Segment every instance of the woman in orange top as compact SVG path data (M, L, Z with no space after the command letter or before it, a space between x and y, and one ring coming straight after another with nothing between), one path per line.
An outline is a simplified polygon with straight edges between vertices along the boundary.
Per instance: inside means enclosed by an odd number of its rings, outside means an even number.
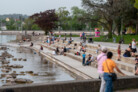
M119 68L117 67L115 62L112 60L111 61L113 54L112 52L108 52L107 54L107 58L103 63L104 79L106 83L105 92L113 92L113 87L111 74L114 73L114 68L120 73L123 75L125 75L125 74L121 72Z

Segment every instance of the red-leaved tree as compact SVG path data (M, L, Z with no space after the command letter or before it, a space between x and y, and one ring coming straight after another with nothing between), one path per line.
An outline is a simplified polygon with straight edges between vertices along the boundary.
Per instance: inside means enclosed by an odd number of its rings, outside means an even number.
M45 31L45 34L49 34L47 33L53 30L51 29L57 28L57 23L56 23L58 20L58 16L56 15L55 10L49 10L42 12L34 14L35 15L30 16L30 19L31 17L34 21L34 23L38 25L41 29Z

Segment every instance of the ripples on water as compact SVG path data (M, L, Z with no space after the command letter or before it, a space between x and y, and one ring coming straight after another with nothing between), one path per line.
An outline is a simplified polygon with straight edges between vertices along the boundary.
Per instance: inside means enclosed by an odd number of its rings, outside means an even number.
M18 75L17 78L23 78L30 79L35 82L32 83L45 83L57 81L64 81L71 80L75 80L75 78L74 78L69 74L62 68L58 66L57 65L50 62L47 62L45 65L43 59L39 54L32 50L25 48L20 48L8 47L7 52L13 55L15 59L16 57L17 59L17 61L13 61L13 59L12 58L8 58L6 59L11 62L10 63L9 65L19 64L24 66L23 68L13 69L12 68L12 72L15 71L18 73L20 73L22 71L34 71L32 72L37 73L40 75L38 76L33 76L29 74L22 75ZM5 78L1 79L0 80L0 86L6 83ZM19 58L27 59L27 61L18 61L18 57ZM3 37L3 39L9 38L7 37ZM0 54L4 51L0 50ZM0 66L2 65L0 62ZM3 73L1 72L0 72L1 74ZM14 40L13 38L12 40ZM2 81L3 80L5 81Z

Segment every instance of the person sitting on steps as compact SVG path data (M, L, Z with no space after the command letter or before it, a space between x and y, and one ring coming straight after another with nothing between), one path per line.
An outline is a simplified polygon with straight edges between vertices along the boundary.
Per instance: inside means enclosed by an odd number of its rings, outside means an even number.
M84 46L82 46L80 50L80 51L85 52L86 52L86 50Z
M87 60L85 65L90 65L92 61L93 62L94 62L94 58L91 54L87 55L89 56Z
M33 47L33 43L32 41L30 47Z
M58 55L60 51L59 52L59 47L57 47L56 50L56 54Z

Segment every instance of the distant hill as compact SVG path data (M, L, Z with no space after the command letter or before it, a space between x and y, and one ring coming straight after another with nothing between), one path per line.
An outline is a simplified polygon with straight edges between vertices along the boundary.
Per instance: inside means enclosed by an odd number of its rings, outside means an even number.
M24 18L25 19L29 17L30 16L19 14L3 14L5 15L0 15L0 19L12 18L15 19L20 19L20 17Z

